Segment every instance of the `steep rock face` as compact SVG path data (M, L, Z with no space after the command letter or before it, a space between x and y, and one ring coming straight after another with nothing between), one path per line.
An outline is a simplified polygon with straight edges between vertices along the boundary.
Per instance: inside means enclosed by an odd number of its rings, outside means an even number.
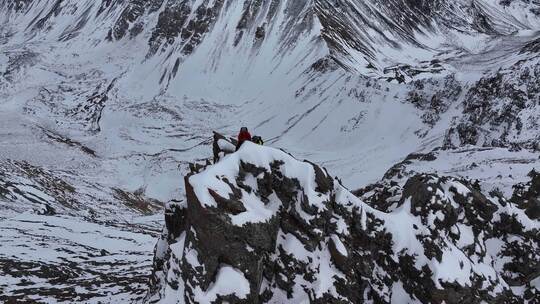
M148 297L148 302L199 303L298 303L305 301L316 303L399 303L461 303L532 301L539 296L534 280L538 275L540 256L538 222L503 198L484 194L477 186L463 179L424 174L411 177L400 190L393 207L374 209L353 195L323 169L309 162L301 162L280 151L247 143L237 153L223 157L216 165L200 168L186 177L186 202L169 204L166 214L166 228L156 248L151 292ZM520 286L521 292L513 292L511 286Z
M165 10L160 13L157 24L149 41L150 47L149 55L153 55L160 49L164 50L174 42L178 36L180 39L178 50L185 55L189 55L202 40L203 35L207 33L215 22L217 16L221 11L224 1L213 1L212 5L207 4L193 7L189 1L177 1L174 3L168 2Z
M113 26L113 27L109 33L109 39L121 39L126 36L129 30L131 38L135 37L142 31L146 24L143 21L139 20L145 13L151 14L157 11L162 5L164 0L157 1L131 0L125 7Z
M14 11L18 11L22 10L27 7L32 0L15 0L13 1L9 1L7 5L7 8Z

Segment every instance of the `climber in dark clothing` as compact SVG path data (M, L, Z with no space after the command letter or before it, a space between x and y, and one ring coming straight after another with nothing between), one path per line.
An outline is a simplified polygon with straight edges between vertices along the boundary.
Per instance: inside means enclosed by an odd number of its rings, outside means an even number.
M262 137L258 136L253 136L252 138L252 142L259 145L264 145L264 141L263 141Z
M238 135L238 140L236 148L236 151L238 151L242 144L247 140L247 141L251 141L252 139L251 135L248 130L247 127L242 127Z

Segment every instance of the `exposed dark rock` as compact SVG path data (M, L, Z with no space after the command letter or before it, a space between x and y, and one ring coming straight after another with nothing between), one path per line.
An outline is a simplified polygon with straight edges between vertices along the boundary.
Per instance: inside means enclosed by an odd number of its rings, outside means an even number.
M316 191L322 193L327 193L333 189L334 187L334 181L325 170L322 169L317 165L308 161L304 161L309 163L312 165L315 172L315 181L317 185Z
M38 211L39 214L43 215L52 216L50 215L55 215L56 213L55 209L48 204L44 204L42 210Z
M132 37L136 36L141 31L136 28L140 28L143 25L139 25L138 21L144 14L147 9L149 9L151 13L161 6L164 0L153 0L149 1L141 0L130 0L129 3L122 12L120 16L114 25L111 31L111 36L116 40L121 39L126 36L131 24L135 24L132 28Z
M36 20L35 18L27 27L31 27L35 30L39 30L44 29L47 24L47 22L54 16L58 16L61 12L63 8L61 4L65 1L63 0L55 0L54 4L53 5L50 9L46 11L44 16L40 18L40 15L36 16Z
M212 6L200 5L193 13L191 3L185 1L175 2L168 4L164 11L160 13L157 25L153 31L149 42L150 46L149 56L156 54L160 49L163 50L174 43L177 38L180 38L182 54L189 55L202 41L203 36L210 30L214 23L224 4L223 0L212 1ZM188 18L193 14L193 19Z
M222 140L225 142L229 142L231 147L236 147L237 141L236 143L236 139L232 138L227 138L221 134L216 132L214 132L213 138L213 142L212 146L213 150L213 160L215 164L222 156L223 156L231 153L235 151L231 149L226 149L223 147L219 145L220 140Z
M333 262L342 272L347 273L350 268L351 265L349 265L350 262L348 258L348 255L341 252L338 248L339 245L333 240L335 239L330 237L328 246L332 259Z
M136 210L144 214L153 214L160 209L162 205L159 201L145 197L143 191L128 192L120 189L113 189L115 198L124 203L128 207Z
M524 209L526 214L531 218L536 220L540 219L540 174L533 169L529 174L531 181L525 184L518 184L514 186L514 192L511 201L515 203L520 208Z
M255 39L259 40L264 39L266 34L265 29L262 25L261 27L258 27L255 33Z
M8 2L8 9L10 9L16 11L21 11L28 7L32 0L15 0Z
M165 214L165 223L168 233L169 241L173 241L180 236L180 233L184 232L187 225L185 205L183 202L171 202L166 205Z
M326 57L321 59L320 59L314 63L311 67L313 71L321 73L330 72L337 69L339 67L337 63L330 57Z
M210 194L214 199L218 205L219 208L225 211L233 214L236 215L240 213L247 211L241 202L241 201L230 198L229 199L222 197L216 192L210 189L208 190ZM235 199L241 199L241 197L237 198Z
M105 108L106 104L109 99L109 95L114 88L117 79L114 79L107 84L101 84L88 96L84 102L79 103L76 107L69 110L67 115L79 117L87 123L89 131L96 133L100 132L101 128L100 124L103 112ZM85 152L92 154L90 150Z
M521 53L540 53L540 38L528 43L522 48ZM540 9L539 12L540 14Z
M463 89L461 84L454 78L456 77L452 75L440 80L435 79L425 80L420 80L416 81L411 84L412 88L407 97L407 101L425 112L422 116L422 121L429 126L434 126L439 120L441 115L446 112L461 93ZM445 88L442 90L439 88Z
M92 149L78 142L66 137L54 132L54 131L49 130L42 128L40 128L43 132L48 138L57 142L65 144L68 146L80 149L83 152L93 157L97 156L96 155L96 152Z
M40 167L34 166L26 162L7 161L5 162L0 162L0 197L7 201L11 201L16 202L21 200L25 200L36 209L39 214L43 212L53 214L56 208L50 206L51 200L41 196L37 193L42 192L43 194L53 198L54 202L65 208L72 209L77 209L81 207L74 195L76 191L75 187L55 174ZM17 177L21 177L33 182L33 186L23 182Z

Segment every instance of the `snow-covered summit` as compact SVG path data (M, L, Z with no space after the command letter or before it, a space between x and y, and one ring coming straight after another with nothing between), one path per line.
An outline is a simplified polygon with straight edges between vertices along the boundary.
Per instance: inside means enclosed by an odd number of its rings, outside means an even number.
M475 185L463 179L433 175L418 175L411 178L405 186L397 207L390 211L377 210L361 201L322 168L310 162L298 160L283 151L246 142L238 152L225 156L215 164L200 168L186 177L186 202L168 205L166 227L156 249L150 302L173 303L360 303L365 302L392 303L473 303L488 302L531 301L539 295L538 286L532 280L539 262L538 223L505 199L482 193ZM517 259L524 261L523 268L515 268Z

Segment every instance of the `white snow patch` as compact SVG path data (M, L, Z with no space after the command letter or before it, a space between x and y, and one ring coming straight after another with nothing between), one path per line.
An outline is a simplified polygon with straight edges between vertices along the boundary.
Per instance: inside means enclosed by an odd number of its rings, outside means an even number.
M224 296L231 295L235 295L240 299L246 299L250 292L250 287L249 282L241 271L227 265L223 265L218 272L215 282L211 285L207 291L202 291L198 285L194 289L194 300L199 303L210 303L216 300L218 295Z

